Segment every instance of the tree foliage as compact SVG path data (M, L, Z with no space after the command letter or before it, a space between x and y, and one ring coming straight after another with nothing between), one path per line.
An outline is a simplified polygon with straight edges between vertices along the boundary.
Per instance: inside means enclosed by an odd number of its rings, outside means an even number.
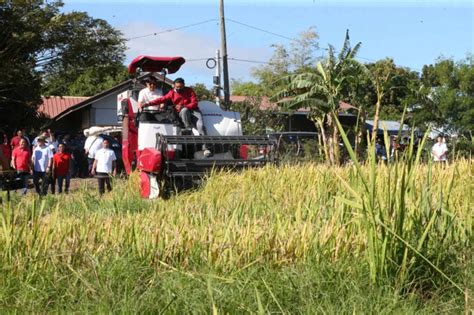
M243 134L250 135L260 135L265 134L270 130L274 132L283 131L285 126L286 118L279 113L260 109L261 97L248 97L244 102L232 102L230 108L232 110L240 113L243 132Z
M424 66L422 71L421 84L417 94L417 102L412 111L412 116L413 122L418 126L426 126L431 123L434 127L461 134L468 136L474 129L474 60L472 55L463 60L456 62L450 59L439 58L435 64Z
M333 46L329 45L327 58L323 61L316 64L314 68L306 72L291 74L282 80L286 86L273 96L273 99L278 100L287 108L294 110L304 107L309 109L312 113L313 120L316 126L320 130L326 156L329 162L333 164L339 163L339 146L338 131L335 124L335 119L337 119L339 108L339 102L347 97L346 93L349 85L349 79L353 77L359 77L362 73L366 72L366 68L354 59L361 45L360 42L353 47L350 44L349 32L347 30L343 46L337 57Z
M43 64L42 69L44 80L44 95L65 95L69 94L85 96L91 96L122 81L127 77L126 69L123 65L125 46L121 33L113 28L104 20L92 18L84 12L73 12L57 15L52 21L51 48L42 52L43 58L47 61Z
M84 12L61 13L60 9L64 4L60 1L30 0L32 1L0 1L0 70L2 74L0 78L0 124L9 130L21 126L34 126L37 121L37 108L41 101L41 95L92 95L123 80L125 74L123 64L125 45L120 33L102 20L91 18Z
M300 33L298 38L291 42L289 46L278 44L274 44L271 46L274 50L273 54L268 63L252 70L252 75L256 80L256 82L245 82L234 80L232 83L233 94L237 95L254 96L271 96L283 88L281 78L297 71L301 72L310 69L317 59L316 53L319 48L318 41L319 37L314 27L310 28Z
M205 84L201 83L196 83L195 85L191 86L195 92L199 101L207 100L208 101L214 101L215 99L213 92L206 87Z

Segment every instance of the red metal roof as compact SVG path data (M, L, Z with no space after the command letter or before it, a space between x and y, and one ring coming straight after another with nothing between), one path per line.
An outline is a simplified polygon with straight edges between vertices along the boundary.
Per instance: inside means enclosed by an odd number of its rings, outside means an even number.
M50 96L48 97L42 97L43 102L40 106L38 110L39 112L44 114L50 118L54 118L61 113L67 109L79 103L88 99L90 97L61 96L63 97L55 96Z

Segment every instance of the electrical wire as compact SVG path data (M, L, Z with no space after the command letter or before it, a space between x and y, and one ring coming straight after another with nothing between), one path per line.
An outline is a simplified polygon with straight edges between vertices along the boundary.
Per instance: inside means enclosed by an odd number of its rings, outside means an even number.
M292 41L297 41L297 39L291 38L274 32L270 31L254 26L241 22L231 19L227 18L224 20L228 21L256 30L272 35L282 38Z
M217 21L217 19L213 18L215 19L210 19L203 21L178 27L161 31L139 36L127 38L124 40L129 41L152 36L156 36L160 34L167 33L183 29L191 27L208 23L213 21Z
M244 59L234 58L228 58L229 61L234 61L250 63L265 64L271 64L271 62L260 61Z

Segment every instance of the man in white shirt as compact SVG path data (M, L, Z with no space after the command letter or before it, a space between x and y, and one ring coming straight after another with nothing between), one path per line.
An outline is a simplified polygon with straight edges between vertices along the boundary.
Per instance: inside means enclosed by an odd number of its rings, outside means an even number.
M93 164L95 159L95 155L98 150L102 148L103 140L103 138L95 134L90 134L89 129L85 129L84 134L87 138L84 145L84 149L88 159L88 171L90 175L91 173Z
M138 102L139 108L142 108L142 105L150 102L155 99L163 96L163 91L161 87L157 87L158 80L155 77L151 76L145 80L146 88L140 90L138 98ZM158 111L162 111L165 107L164 103L154 106L150 106L143 108L143 115L146 115L145 120L148 121L152 120L155 117L152 115Z
M448 149L442 135L438 135L437 139L437 143L434 144L431 150L431 153L433 157L433 161L438 162L447 162L447 155Z
M51 150L45 143L45 138L41 136L37 138L37 144L33 151L32 155L33 171L33 180L35 187L37 193L41 196L47 195L48 181L48 176L52 168L52 162L53 154Z
M35 147L39 145L38 140L40 139L38 138L43 138L45 142L46 145L49 146L50 136L48 130L42 130L40 134L40 135L35 138L34 139L32 143L33 147Z
M116 157L114 151L109 148L109 141L105 138L102 143L102 148L95 153L95 157L94 162L92 168L92 175L95 175L98 179L99 194L102 195L105 191L105 183L107 186L107 190L110 192L112 189L110 178L111 173L114 177L116 174Z

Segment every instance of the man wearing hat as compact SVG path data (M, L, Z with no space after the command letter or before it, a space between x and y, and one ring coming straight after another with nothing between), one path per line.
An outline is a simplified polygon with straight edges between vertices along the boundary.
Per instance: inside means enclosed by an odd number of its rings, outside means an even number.
M50 148L46 144L46 140L44 136L38 136L37 139L37 144L33 151L32 155L33 171L33 180L35 187L37 193L41 196L47 195L48 181L48 176L52 169L53 154Z
M143 106L143 104L148 103L158 98L163 96L163 92L162 89L157 87L158 80L154 76L150 76L145 80L146 88L142 89L139 93L138 100L138 105L141 109ZM143 111L145 112L164 110L165 105L164 103L158 104L154 106L150 106Z

